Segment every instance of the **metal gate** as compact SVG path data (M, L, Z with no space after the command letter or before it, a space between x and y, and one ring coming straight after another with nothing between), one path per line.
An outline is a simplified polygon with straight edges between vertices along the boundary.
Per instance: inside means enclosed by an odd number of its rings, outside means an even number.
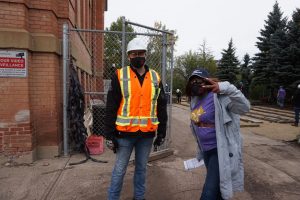
M64 24L63 33L63 92L64 116L63 121L64 135L64 156L69 154L69 133L67 108L68 96L68 73L70 61L72 61L77 71L79 79L84 90L85 112L85 125L89 134L102 134L104 122L104 114L106 102L106 97L111 77L116 69L129 64L127 59L126 48L129 41L136 37L140 37L148 44L147 48L146 63L149 67L155 70L160 74L165 91L168 97L168 119L166 141L158 150L162 150L168 148L170 141L171 123L170 118L171 114L172 94L172 81L174 34L171 32L150 27L128 21L122 16L122 31L93 30L69 28L67 24Z

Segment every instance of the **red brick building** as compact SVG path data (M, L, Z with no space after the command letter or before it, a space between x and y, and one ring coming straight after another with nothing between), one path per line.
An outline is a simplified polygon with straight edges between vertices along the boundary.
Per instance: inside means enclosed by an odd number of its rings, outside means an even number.
M85 29L98 29L103 30L104 26L104 15L107 5L106 0L5 0L0 2L0 50L2 54L6 51L13 52L21 50L28 54L24 61L27 63L25 75L21 76L9 77L5 76L1 70L1 61L0 65L0 152L2 156L16 155L20 159L29 162L39 158L47 158L52 157L61 153L63 140L62 117L62 29L63 23L68 23L70 27L75 27ZM90 38L82 34L78 34L73 40L72 54L76 59L80 68L80 79L85 82L83 86L87 87L90 76L91 68L84 57L78 55L86 55L86 48L82 48ZM103 46L101 39L98 45ZM98 51L102 51L102 46ZM98 52L101 56L102 52Z

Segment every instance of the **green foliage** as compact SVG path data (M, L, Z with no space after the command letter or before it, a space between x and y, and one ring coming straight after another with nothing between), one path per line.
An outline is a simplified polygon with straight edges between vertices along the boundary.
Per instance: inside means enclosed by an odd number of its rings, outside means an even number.
M236 76L239 72L238 68L239 62L235 54L235 50L237 50L233 47L233 43L232 39L231 39L228 44L228 48L227 49L223 49L222 56L217 72L217 74L216 74L219 79L223 81L228 81L231 83L236 83L237 78Z
M207 69L211 75L212 76L216 73L217 67L216 61L213 56L211 51L210 50L207 46L205 39L202 44L200 46L198 54L199 58L199 62L200 66L201 66Z
M273 10L269 14L263 29L260 32L261 36L257 38L259 40L256 44L260 52L256 54L254 59L255 61L254 66L254 70L255 84L265 84L269 87L273 89L278 86L278 75L279 75L278 71L282 64L285 63L286 56L284 50L286 44L285 41L286 26L287 18L283 18L283 14L280 10L278 3L276 2L273 7Z
M187 81L189 77L195 69L196 69L200 66L198 54L196 52L188 51L190 52L183 54L185 55L179 56L177 57L175 63L176 63L174 69L174 74L179 74L177 75L183 77L184 80ZM174 81L176 81L175 79Z
M243 88L243 92L246 97L248 97L249 89L249 87L251 83L252 75L251 71L252 65L251 65L252 63L249 54L246 53L244 56L243 60L243 64L241 65L240 72L240 83L242 84Z
M287 51L290 67L291 65L289 80L289 87L293 89L295 84L300 80L300 9L296 9L293 14L292 16L292 20L288 23L287 28L287 42L288 44Z
M162 69L161 63L163 50L163 39L162 37L154 36L150 36L149 39L147 49L147 65L148 65L153 68L158 69ZM169 34L166 34L166 43L167 51L166 56L167 62L170 62L172 54L171 53L171 45L175 43L177 41L178 37L175 31L173 35L173 36ZM155 22L154 24L154 28L157 29L162 30L171 31L166 28L166 25L164 25L160 22Z
M294 12L292 21L287 24L287 19L280 10L278 3L276 2L273 7L273 10L269 14L263 29L260 32L261 36L257 38L259 40L256 44L259 50L254 59L254 71L252 84L265 84L268 102L274 102L276 99L276 92L280 85L287 89L288 94L290 89L300 77L300 30L299 26L300 18L299 8Z
M115 68L120 68L122 64L122 34L120 33L109 33L104 35L104 50L105 58L104 62L105 66L104 67L104 78L109 79L111 76L113 72L114 74ZM119 17L116 22L113 22L110 27L105 29L107 31L122 31L122 19L123 18ZM134 30L132 26L127 24L126 28L126 32L134 32ZM134 38L134 36L132 35L128 35L127 38L127 42Z
M216 62L210 51L207 47L205 41L204 41L199 50L199 52L195 52L191 51L188 52L183 55L176 57L175 61L175 65L173 75L173 85L174 85L173 89L176 90L178 87L181 91L185 91L185 86L188 80L188 79L194 70L198 68L204 68L208 70L211 76L214 76L217 67Z
M257 85L251 84L250 89L250 93L249 91L250 96L249 96L251 100L257 100L266 101L267 97L266 90L267 92L266 86L264 85Z
M173 91L171 92L175 93L176 89L180 89L183 93L185 93L186 81L180 74L176 73L174 73L173 76Z

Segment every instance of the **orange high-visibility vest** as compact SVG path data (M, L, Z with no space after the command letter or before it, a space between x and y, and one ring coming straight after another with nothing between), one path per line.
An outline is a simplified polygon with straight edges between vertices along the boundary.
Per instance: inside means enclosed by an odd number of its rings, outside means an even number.
M128 66L117 70L117 73L121 88L122 95L122 99L118 110L116 124L116 130L124 132L135 132L139 130L143 132L151 132L156 131L159 123L157 117L157 101L160 91L159 85L160 79L158 73L150 69L145 75L142 87L135 72Z

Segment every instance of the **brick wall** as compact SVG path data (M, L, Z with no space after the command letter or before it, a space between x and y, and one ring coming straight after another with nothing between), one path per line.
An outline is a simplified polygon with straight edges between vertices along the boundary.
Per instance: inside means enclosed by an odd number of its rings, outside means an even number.
M28 56L28 76L25 78L0 78L0 154L9 156L12 155L27 156L29 161L34 160L36 156L41 158L46 157L52 157L60 153L62 139L62 61L61 52L62 24L68 22L70 26L78 26L79 22L83 28L99 28L103 29L104 19L104 0L42 0L9 0L0 2L0 49L23 49L27 50ZM80 50L92 47L83 47L82 39L87 42L92 38L87 34L83 34L74 41L74 46L77 46ZM91 75L89 69L86 65L82 65L82 71L80 79L84 80L86 89ZM97 15L91 19L91 13L96 13ZM86 55L84 51L79 54ZM82 18L77 18L79 13ZM81 11L77 10L79 5ZM87 10L93 8L93 11Z
M4 2L0 2L0 21L1 27L11 28L28 29L27 19L28 17L28 10L25 5L26 4L20 4Z
M61 95L61 76L59 61L60 57L54 54L44 53L33 53L32 56L31 68L30 81L30 94L31 104L30 111L31 109L33 123L37 133L36 137L37 141L37 145L42 146L49 146L58 145L61 141L62 126L61 125L61 112L59 112L61 109L62 96Z
M27 152L32 150L32 146L33 144L31 128L30 123L20 123L18 124L11 124L5 128L0 128L0 146L2 150L5 155L13 155L17 152L21 155L22 153Z

